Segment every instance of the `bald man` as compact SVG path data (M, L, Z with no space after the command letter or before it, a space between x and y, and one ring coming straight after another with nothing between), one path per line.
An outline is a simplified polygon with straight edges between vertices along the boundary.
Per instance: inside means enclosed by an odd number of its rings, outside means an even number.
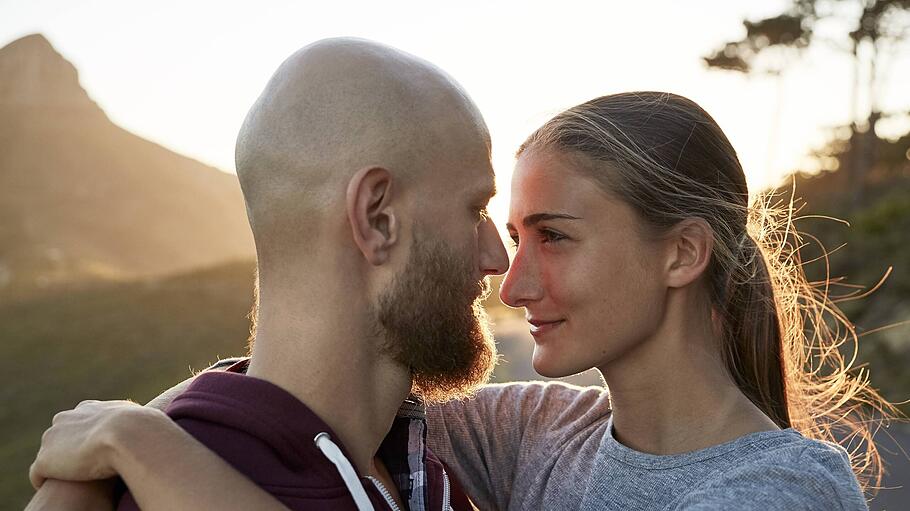
M123 402L87 402L56 417L30 473L38 486L45 478L94 479L120 474L130 491L120 502L120 509L177 509L177 502L205 502L205 508L274 509L274 499L223 502L223 487L198 487L161 469L182 460L164 459L154 446L173 443L189 433L207 447L184 453L186 457L219 455L225 485L249 485L231 466L292 509L445 509L465 505L443 464L425 447L426 431L423 404L465 396L488 378L497 355L479 303L486 290L486 276L504 273L509 265L505 249L484 208L494 192L489 136L481 115L462 88L436 66L395 49L363 40L329 39L300 49L281 65L249 112L237 138L236 163L258 254L258 300L252 356L221 371L208 371L195 378L164 412ZM53 458L54 446L69 442L91 463L73 467ZM34 510L54 502L56 481L39 491L31 505ZM71 487L56 486L64 496Z

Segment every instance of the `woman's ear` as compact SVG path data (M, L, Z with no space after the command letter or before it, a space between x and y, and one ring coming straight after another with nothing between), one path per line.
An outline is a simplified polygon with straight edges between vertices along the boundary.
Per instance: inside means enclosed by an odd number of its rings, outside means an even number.
M707 222L700 218L690 218L682 221L672 228L667 239L669 249L665 267L665 274L668 287L680 288L688 285L698 279L705 271L710 262L713 249L713 230Z
M346 193L346 211L352 228L353 240L369 263L373 265L381 265L388 261L390 250L398 239L399 225L391 204L392 176L387 169L380 167L366 167L356 172L349 182Z

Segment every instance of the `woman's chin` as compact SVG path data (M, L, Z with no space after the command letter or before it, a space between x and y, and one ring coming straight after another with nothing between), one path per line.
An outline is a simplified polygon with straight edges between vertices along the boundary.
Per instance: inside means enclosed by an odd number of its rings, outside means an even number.
M538 374L546 378L562 378L578 374L592 367L578 361L568 360L546 353L546 350L542 350L538 347L535 347L532 362L532 367Z

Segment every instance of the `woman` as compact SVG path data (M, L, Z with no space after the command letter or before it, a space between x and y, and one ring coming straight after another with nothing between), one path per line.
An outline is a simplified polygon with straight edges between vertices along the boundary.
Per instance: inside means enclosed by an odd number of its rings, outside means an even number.
M732 146L713 119L693 101L667 93L645 92L603 96L560 113L531 135L520 149L513 179L508 230L518 250L499 294L506 305L525 308L535 340L534 367L542 375L560 378L595 366L609 387L609 397L594 390L579 391L559 385L507 385L485 388L475 402L451 404L436 410L437 454L453 463L468 488L490 491L471 494L492 509L865 509L859 476L877 475L878 461L859 403L892 411L862 380L851 378L822 315L828 311L850 328L829 301L806 282L796 251L789 251L790 209L749 208L745 177ZM834 425L869 442L866 457L853 460L832 436Z
M513 180L508 230L518 250L500 293L506 305L525 308L535 341L534 368L544 376L561 377L594 367L600 370L609 389L581 389L559 384L514 384L485 386L474 399L430 409L431 448L452 468L480 509L866 509L860 482L878 474L878 459L860 403L889 412L894 410L860 379L851 377L835 346L839 341L822 318L827 311L849 326L827 299L805 282L797 252L789 250L791 209L749 208L745 178L733 148L713 119L692 101L667 93L644 92L604 96L564 111L535 132L521 147ZM867 441L866 455L854 459L832 439L835 425ZM204 455L186 475L198 485L208 481ZM263 492L237 475L230 487L239 496Z

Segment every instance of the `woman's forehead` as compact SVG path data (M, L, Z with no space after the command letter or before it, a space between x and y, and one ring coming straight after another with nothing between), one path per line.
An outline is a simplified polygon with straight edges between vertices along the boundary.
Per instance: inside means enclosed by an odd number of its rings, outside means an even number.
M540 154L539 153L520 157L513 174L511 191L513 199L544 201L571 201L583 195L587 195L586 191L596 192L599 186L585 173L578 169L571 159L563 158L558 155Z
M575 158L563 157L558 154L537 153L521 157L517 163L512 182L509 223L517 227L526 217L543 213L569 215L594 221L617 217L621 210L627 209L623 203L605 192L601 184L590 174L590 170L580 168Z

